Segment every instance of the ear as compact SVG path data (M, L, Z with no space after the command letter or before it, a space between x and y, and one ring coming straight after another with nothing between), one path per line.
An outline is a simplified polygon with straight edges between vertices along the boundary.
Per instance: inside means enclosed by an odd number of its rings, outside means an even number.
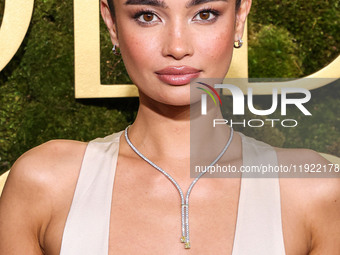
M242 36L244 32L244 28L247 17L250 10L252 0L241 0L241 3L239 8L237 11L236 16L235 31L235 35L234 40L237 41L242 38Z
M107 0L101 0L100 9L101 11L101 15L108 29L111 39L112 43L118 47L119 47L118 37L117 28L115 21L111 14L110 9L108 5ZM114 0L110 0L108 1L112 1Z

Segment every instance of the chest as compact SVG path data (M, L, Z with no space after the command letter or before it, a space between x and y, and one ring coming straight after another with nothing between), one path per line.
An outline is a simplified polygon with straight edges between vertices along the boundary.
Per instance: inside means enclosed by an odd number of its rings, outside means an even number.
M179 193L172 183L164 177L157 180L157 185L149 184L138 181L115 183L112 201L110 224L109 249L109 255L120 254L231 254L236 225L240 180L236 179L215 180L211 179L200 179L192 191L189 202L189 228L191 248L186 250L180 240L181 236L181 201ZM117 180L123 178L117 173ZM185 196L187 187L183 188Z
M180 242L181 232L181 201L178 191L170 181L159 173L160 178L156 179L156 185L147 178L133 178L126 173L118 171L113 194L110 223L109 250L109 255L120 254L222 254L231 255L233 250L239 210L249 210L246 206L239 206L241 184L241 180L237 178L203 178L198 181L191 192L189 204L189 225L191 249L184 249L184 244ZM281 185L281 211L283 238L286 254L308 254L308 248L309 238L299 203L302 198L294 198L294 193L288 190L289 183L286 179ZM185 194L189 185L181 185ZM131 181L118 182L123 179ZM266 217L260 215L258 217Z

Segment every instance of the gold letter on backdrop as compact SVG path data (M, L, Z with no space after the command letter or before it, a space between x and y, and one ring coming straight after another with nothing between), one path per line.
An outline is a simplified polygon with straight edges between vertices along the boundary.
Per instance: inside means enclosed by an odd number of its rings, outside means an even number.
M74 0L74 13L75 63L75 98L90 98L113 97L129 97L138 96L138 92L136 86L132 85L102 85L100 79L100 26L99 7L100 1L96 0L87 1L83 0Z
M5 0L5 7L4 14L0 30L0 71L6 66L13 57L19 48L24 38L29 26L32 15L34 4L34 0Z

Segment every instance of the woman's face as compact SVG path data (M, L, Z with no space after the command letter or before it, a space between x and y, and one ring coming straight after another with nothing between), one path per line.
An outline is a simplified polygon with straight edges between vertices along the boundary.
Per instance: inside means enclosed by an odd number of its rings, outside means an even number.
M234 41L242 37L244 21L248 13L250 5L250 0L242 0L247 3L242 3L240 8L236 13L235 6L235 0L114 0L115 10L115 18L112 22L106 2L102 3L102 14L110 32L112 42L120 48L123 60L128 73L133 82L145 96L162 103L173 105L188 105L190 101L190 78L220 78L225 76L231 61Z

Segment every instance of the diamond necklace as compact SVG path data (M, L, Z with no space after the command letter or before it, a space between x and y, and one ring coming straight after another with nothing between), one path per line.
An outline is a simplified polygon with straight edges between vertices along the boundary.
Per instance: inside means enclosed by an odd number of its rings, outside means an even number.
M202 175L203 176L207 171L206 170L200 173L190 185L184 200L184 196L182 190L179 185L168 173L151 161L140 152L137 149L131 142L128 137L128 131L129 125L125 130L125 138L130 147L134 150L135 153L148 163L166 176L174 185L177 189L180 195L181 199L181 213L182 231L181 242L185 244L184 248L188 249L190 248L189 229L189 199L190 193L193 187ZM233 129L231 126L230 136L225 147L213 162L209 165L208 169L216 163L222 156L229 147L233 137Z

